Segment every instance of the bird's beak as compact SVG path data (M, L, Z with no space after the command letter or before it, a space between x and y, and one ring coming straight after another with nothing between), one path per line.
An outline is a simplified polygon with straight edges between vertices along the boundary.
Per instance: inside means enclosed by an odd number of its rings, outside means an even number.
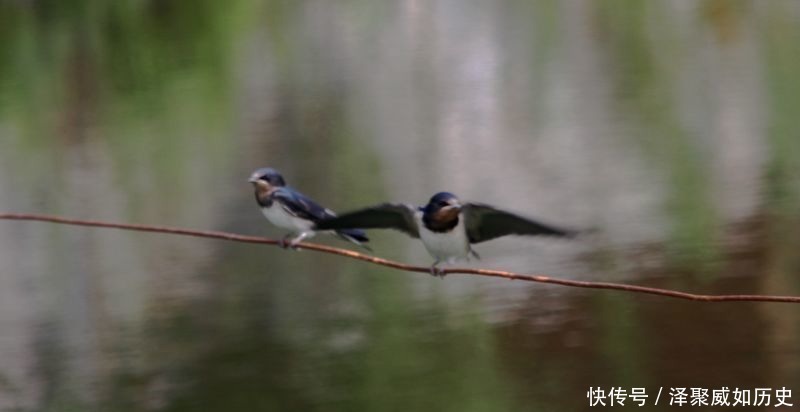
M442 209L449 210L455 210L460 211L462 207L459 203L453 203L446 206Z
M258 177L256 176L251 176L248 180L248 182L253 183L257 182L258 181Z

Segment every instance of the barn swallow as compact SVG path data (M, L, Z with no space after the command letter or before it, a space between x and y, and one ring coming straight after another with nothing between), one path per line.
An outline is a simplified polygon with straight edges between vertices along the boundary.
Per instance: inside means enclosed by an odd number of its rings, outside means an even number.
M386 228L400 230L412 237L421 239L425 247L435 260L431 268L431 275L444 277L444 273L438 267L440 262L450 263L459 259L467 259L471 255L480 260L479 256L470 245L509 235L545 235L563 237L574 237L577 232L547 225L488 205L475 203L461 203L454 194L446 192L441 192L434 195L425 207L416 207L407 204L385 203L319 221L316 225L316 229L339 230L354 228L368 229L373 228Z
M320 205L301 193L286 185L285 181L281 174L272 168L260 168L252 173L248 181L253 184L255 191L255 197L263 214L274 226L291 231L281 240L281 247L294 247L300 242L315 235L314 225L323 219L337 217L334 212ZM370 248L363 244L369 240L363 231L355 228L333 230L338 236L370 251Z

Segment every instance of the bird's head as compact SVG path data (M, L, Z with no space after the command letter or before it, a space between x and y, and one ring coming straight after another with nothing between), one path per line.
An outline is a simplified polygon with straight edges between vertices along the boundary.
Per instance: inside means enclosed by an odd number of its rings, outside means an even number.
M461 209L461 204L459 200L454 194L447 192L439 192L433 196L423 210L425 215L430 219L440 222L449 222L458 219L458 215Z
M270 168L260 168L252 173L248 181L254 185L257 189L267 191L275 187L281 187L286 185L285 181L280 173L274 169Z

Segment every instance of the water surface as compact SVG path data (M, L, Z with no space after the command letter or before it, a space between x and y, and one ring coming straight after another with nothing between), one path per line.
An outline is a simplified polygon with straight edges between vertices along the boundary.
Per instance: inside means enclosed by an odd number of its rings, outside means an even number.
M338 211L387 200L423 203L436 191L449 190L468 200L489 202L554 223L598 230L580 241L508 238L476 246L484 260L469 265L584 280L624 282L703 293L800 294L800 138L796 108L800 106L800 8L796 2L546 1L469 2L451 1L344 2L249 0L224 1L9 2L0 9L0 210L178 226L276 237L284 234L268 226L255 206L246 178L253 169L267 165L281 169L291 184ZM321 254L207 240L36 223L0 222L0 409L12 411L379 410L586 410L588 387L646 387L652 398L659 387L789 388L800 394L799 311L789 304L687 302L658 297L454 275L441 280ZM420 244L395 233L372 233L377 255L421 265L432 261ZM333 239L314 240L347 247Z

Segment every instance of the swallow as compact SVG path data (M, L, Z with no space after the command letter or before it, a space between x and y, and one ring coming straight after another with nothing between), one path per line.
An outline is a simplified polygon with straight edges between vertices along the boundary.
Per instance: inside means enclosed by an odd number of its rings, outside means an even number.
M561 237L574 237L577 232L548 225L485 204L473 203L461 203L453 193L441 192L434 195L425 207L416 207L406 204L386 203L351 212L335 217L326 218L316 223L316 228L322 230L343 230L356 227L361 229L382 228L399 230L414 238L420 238L427 250L435 260L430 271L431 275L443 277L444 273L438 266L441 262L450 263L456 260L467 259L471 256L480 259L479 255L472 249L472 245L508 235L543 235Z
M248 181L252 184L255 190L255 198L263 214L272 224L290 232L280 241L283 248L294 247L305 239L313 237L316 233L315 224L324 219L337 217L335 213L329 209L325 208L301 193L286 185L285 181L281 174L272 168L260 168L252 173ZM368 246L363 243L370 241L365 233L357 228L336 229L332 231L341 238L369 250Z

